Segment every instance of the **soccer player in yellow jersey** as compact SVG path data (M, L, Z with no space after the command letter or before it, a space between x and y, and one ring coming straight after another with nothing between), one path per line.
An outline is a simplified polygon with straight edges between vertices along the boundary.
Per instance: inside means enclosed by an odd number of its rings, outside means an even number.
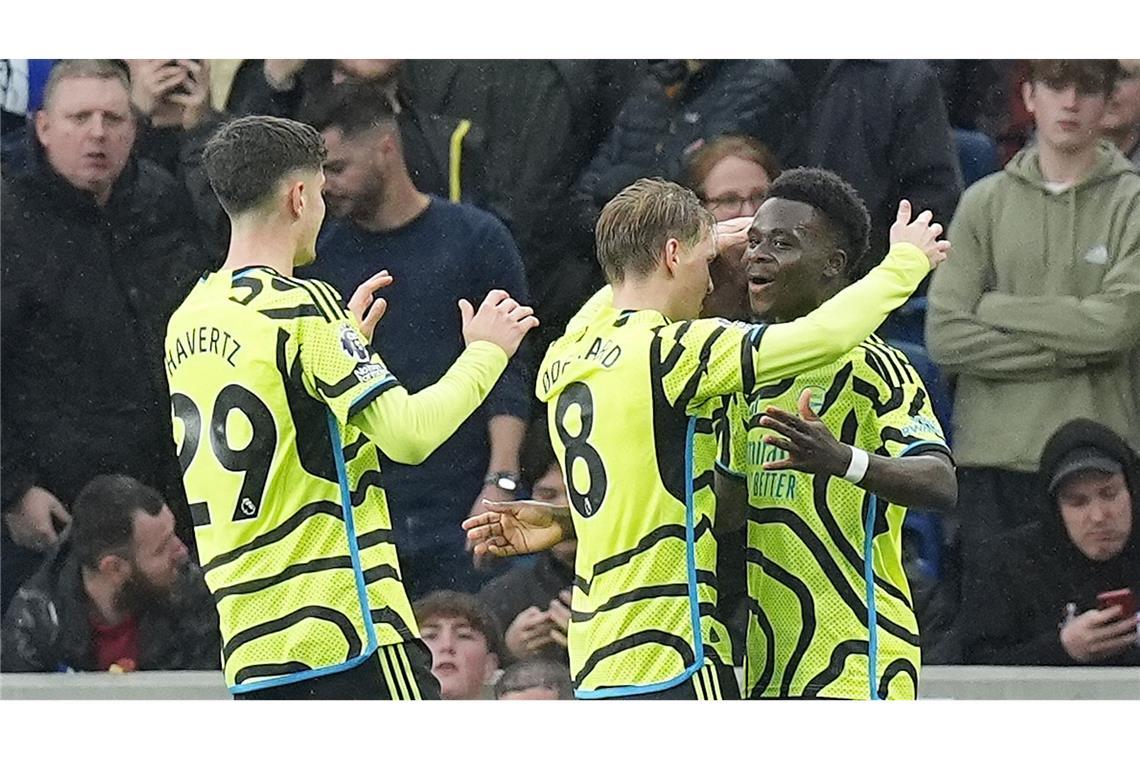
M537 380L537 394L548 406L552 442L566 481L571 508L560 510L529 504L501 505L464 523L478 551L501 556L544 549L571 532L578 537L571 620L568 633L571 668L578 698L641 697L716 699L739 695L732 671L727 630L713 615L717 601L715 525L727 515L718 514L713 488L716 453L715 419L723 418L725 395L748 391L834 361L857 345L908 296L949 247L926 211L911 223L909 204L901 204L890 253L876 270L804 320L768 328L716 319L695 320L711 285L708 266L719 250L743 247L744 225L726 225L718 238L713 219L691 191L663 180L639 180L619 193L603 210L596 229L597 256L613 289L593 297L546 353Z
M949 453L925 388L904 355L873 335L835 361L736 396L729 406L729 444L722 454L722 466L739 477L748 502L747 567L749 598L745 692L751 698L915 698L920 664L918 630L901 554L901 529L907 506L947 510L955 505L957 488ZM833 299L868 254L869 214L853 188L833 173L819 169L793 169L778 177L750 227L745 258L751 309L758 320L774 326L792 322Z
M383 271L362 285L347 306L329 284L293 277L293 268L311 261L325 209L322 199L324 144L314 128L289 120L256 116L231 121L212 137L203 153L210 182L232 224L228 255L220 271L205 274L169 321L165 345L176 445L194 521L199 556L219 613L225 681L236 698L438 699L440 686L431 673L431 656L421 641L402 582L380 470L379 453L411 465L422 461L483 401L536 318L502 291L492 291L476 312L466 300L458 303L467 348L437 384L409 396L369 346L371 334L387 305L373 293L392 279Z

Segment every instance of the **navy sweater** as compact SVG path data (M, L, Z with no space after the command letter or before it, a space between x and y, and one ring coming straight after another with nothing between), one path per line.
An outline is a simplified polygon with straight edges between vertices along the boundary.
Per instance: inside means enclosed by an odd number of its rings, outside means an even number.
M387 268L395 281L376 295L388 300L388 310L376 328L372 343L388 367L411 394L437 382L464 349L458 300L465 297L477 309L489 290L501 287L522 304L530 301L518 248L503 224L490 213L432 196L427 209L403 228L372 233L344 219L327 218L318 240L316 262L298 272L299 276L324 280L333 285L347 302L358 285L376 272ZM529 374L521 354L516 354L486 401L423 465L412 467L384 461L385 482L388 486L446 479L466 483L485 474L489 455L488 418L505 414L527 419L529 408Z

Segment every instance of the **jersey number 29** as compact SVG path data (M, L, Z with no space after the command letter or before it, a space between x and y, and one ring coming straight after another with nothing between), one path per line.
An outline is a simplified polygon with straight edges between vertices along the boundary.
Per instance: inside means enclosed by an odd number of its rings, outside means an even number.
M215 402L209 426L210 447L217 462L228 471L245 473L232 515L233 521L254 519L259 513L266 483L277 441L276 427L270 410L255 394L240 385L230 384L219 393ZM179 463L184 477L198 451L202 430L202 414L191 398L182 393L174 393L171 398L174 415L183 422L185 429L182 445L178 452ZM239 411L248 420L252 433L247 444L241 449L232 448L227 432L227 421L232 411ZM190 505L195 514L195 525L209 524L208 511L200 504Z

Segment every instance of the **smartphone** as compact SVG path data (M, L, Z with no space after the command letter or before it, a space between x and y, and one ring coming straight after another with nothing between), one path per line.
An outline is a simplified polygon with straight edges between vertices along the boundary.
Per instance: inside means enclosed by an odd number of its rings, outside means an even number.
M1122 615L1123 619L1127 619L1136 615L1137 610L1136 597L1131 589L1127 588L1097 594L1098 608L1104 610L1119 606L1122 610Z

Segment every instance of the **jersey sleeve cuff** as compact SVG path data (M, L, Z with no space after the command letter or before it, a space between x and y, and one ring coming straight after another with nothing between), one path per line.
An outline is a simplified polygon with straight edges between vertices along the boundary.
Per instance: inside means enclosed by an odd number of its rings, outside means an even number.
M937 452L945 455L951 459L951 463L955 464L952 452L945 443L938 441L918 441L910 444L900 451L896 458L915 456Z
M372 386L366 390L351 403L348 410L348 418L350 419L361 411L377 398L387 391L398 386L399 382L393 377L388 377L379 380Z

